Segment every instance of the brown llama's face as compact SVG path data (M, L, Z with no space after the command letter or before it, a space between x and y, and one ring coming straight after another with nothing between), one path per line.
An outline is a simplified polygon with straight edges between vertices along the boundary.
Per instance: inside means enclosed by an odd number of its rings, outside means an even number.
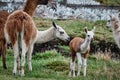
M113 31L114 30L115 30L119 28L120 26L120 22L118 16L112 15L110 15L110 20L108 20L106 25L107 27L111 27Z
M56 37L66 42L70 40L70 38L63 28L57 25L53 22L53 26L55 29L54 33L55 37Z

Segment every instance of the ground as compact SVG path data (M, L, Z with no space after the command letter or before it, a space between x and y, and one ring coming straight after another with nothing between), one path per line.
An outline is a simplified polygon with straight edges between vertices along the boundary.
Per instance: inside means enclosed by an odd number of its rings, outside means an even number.
M70 55L69 51L70 52L69 48L67 44L65 45L61 43L62 44L56 44L56 46L61 49L62 49L63 52L58 52L55 50L49 50L45 52L44 51L40 51L43 53L37 52L35 52L34 56L33 54L32 62L33 70L32 72L28 71L28 66L26 61L25 70L25 77L22 77L18 75L14 76L13 76L12 72L13 68L13 53L9 48L7 51L7 65L8 69L6 70L3 69L1 59L0 62L0 79L3 80L37 80L35 79L42 80L82 80L120 80L120 75L119 77L120 71L120 60L118 59L111 59L111 55L104 53L100 51L93 52L95 53L95 55L91 55L88 57L87 75L86 77L83 77L83 74L81 70L81 75L78 77L72 78L68 76L69 70L69 64L71 59ZM103 42L99 44L106 46L103 44L110 42L111 44L115 44L112 34L111 30L107 28L106 29L105 23L106 25L106 21L96 21L96 22L80 20L65 20L57 21L59 20L54 20L57 24L63 27L68 34L69 35L72 37L78 36L79 37L84 37L84 27L88 26L88 29L92 29L95 25L96 26L95 37L94 43L95 47L101 47L96 44L101 41ZM36 24L38 29L40 30L44 30L50 27L51 23L52 20L48 20L36 18L34 18ZM76 61L76 73L77 71L77 59ZM115 45L113 46L114 45L110 46L108 47L115 47ZM114 54L119 54L119 52L117 52ZM60 40L59 42L61 42ZM104 46L103 48L105 48ZM41 49L40 47L39 49ZM102 41L103 40L105 41ZM44 49L45 51L45 48Z
M118 61L112 60L106 56L102 57L102 54L101 57L97 55L93 55L89 56L87 64L87 76L85 77L83 77L83 74L81 70L81 75L78 77L72 78L68 76L69 70L69 63L71 58L69 57L65 57L61 55L62 54L56 52L56 50L47 51L43 53L39 53L39 54L33 56L32 61L33 71L28 71L28 68L27 63L26 61L25 70L25 77L22 77L18 75L17 76L13 76L12 72L13 66L13 55L11 51L12 50L7 50L7 65L8 69L6 70L5 71L2 67L2 65L0 65L0 79L3 80L37 80L35 79L40 80L81 80L79 79L84 80L119 80L120 78L119 73L120 75L120 62ZM77 71L77 59L76 61L76 73ZM1 60L0 62L1 64Z

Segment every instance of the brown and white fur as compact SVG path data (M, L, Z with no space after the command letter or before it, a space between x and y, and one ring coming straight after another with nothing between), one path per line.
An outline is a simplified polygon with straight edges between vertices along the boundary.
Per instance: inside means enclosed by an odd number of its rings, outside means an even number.
M111 27L112 29L114 39L119 48L120 48L120 21L118 17L118 15L110 15L110 20L108 20L107 25L107 27Z
M5 11L0 11L0 53L2 57L3 68L6 69L7 68L6 63L6 50L7 44L5 39L4 32L5 23L7 19L7 18L9 15L9 13Z
M39 44L45 43L52 40L57 38L62 40L65 41L65 42L70 40L69 36L67 34L62 27L61 27L57 25L53 22L52 25L53 26L48 29L44 31L37 31L37 38L36 43L41 43Z
M90 49L90 45L92 38L93 40L94 34L95 26L94 29L90 31L89 32L87 28L85 28L86 35L85 39L78 37L73 38L70 43L69 45L71 52L72 60L70 64L70 69L69 76L71 76L75 77L75 59L77 56L78 62L78 71L77 76L81 75L80 74L80 69L82 65L83 67L83 73L85 77L86 75L86 71L87 63L87 59Z
M27 51L28 53L28 66L30 71L32 71L31 59L32 55L33 47L36 40L37 33L37 29L35 25L33 20L32 20L31 16L30 16L25 12L21 10L16 10L18 11L15 11L11 14L9 15L5 25L4 33L5 31L5 36L7 43L11 43L13 48L14 54L14 66L13 73L16 74L17 72L17 68L20 73L20 57L19 59L20 49L19 49L20 47L22 51L21 52L21 76L24 76L24 72L25 58Z
M34 12L38 4L41 5L46 5L52 1L53 0L27 0L25 5L23 9L23 11L30 15L32 17L34 14Z

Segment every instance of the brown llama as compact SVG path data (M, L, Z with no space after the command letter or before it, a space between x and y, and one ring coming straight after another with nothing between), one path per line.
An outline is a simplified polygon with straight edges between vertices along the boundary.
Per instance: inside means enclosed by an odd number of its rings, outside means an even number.
M21 76L24 76L24 72L25 58L26 52L28 56L28 67L30 71L32 71L32 67L31 62L33 47L36 40L37 30L36 26L35 26L34 22L31 17L32 16L30 16L25 12L21 10L17 10L15 11L9 15L5 25L4 32L5 32L5 36L7 43L11 43L13 48L14 54L14 63L13 74L16 74L18 69L19 74L20 72L20 60L19 56L20 52L20 47L22 51L21 52Z
M78 37L73 38L70 42L69 47L70 47L72 60L70 64L70 71L69 76L71 76L75 77L75 59L77 56L78 62L78 71L77 76L81 75L80 74L80 69L82 65L83 67L83 75L86 76L86 71L87 63L87 59L90 49L90 45L92 38L93 40L95 28L94 26L94 29L90 31L89 32L87 28L85 28L86 35L85 39Z
M8 12L4 11L0 11L0 55L2 55L2 60L3 68L6 69L7 69L6 62L6 48L7 46L6 41L4 35L4 31L5 23L9 14Z
M0 35L1 33L0 40L0 50L2 57L3 68L6 69L7 68L6 65L6 44L7 46L4 36L4 26L6 21L9 14L8 12L4 11L0 11ZM48 2L48 0L27 0L26 4L23 10L31 16L33 16L36 6L37 8L38 3L41 4L46 5Z
M27 1L24 7L23 11L24 11L31 16L33 16L35 10L38 4L40 4L47 5L48 3L49 2L53 0L27 0Z

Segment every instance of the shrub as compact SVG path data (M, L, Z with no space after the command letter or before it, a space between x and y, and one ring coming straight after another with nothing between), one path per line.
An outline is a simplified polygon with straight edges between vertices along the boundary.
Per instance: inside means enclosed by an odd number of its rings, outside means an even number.
M33 59L44 59L53 58L60 55L59 52L58 54L56 50L50 50L52 51L48 51L41 53L36 53L33 57Z

